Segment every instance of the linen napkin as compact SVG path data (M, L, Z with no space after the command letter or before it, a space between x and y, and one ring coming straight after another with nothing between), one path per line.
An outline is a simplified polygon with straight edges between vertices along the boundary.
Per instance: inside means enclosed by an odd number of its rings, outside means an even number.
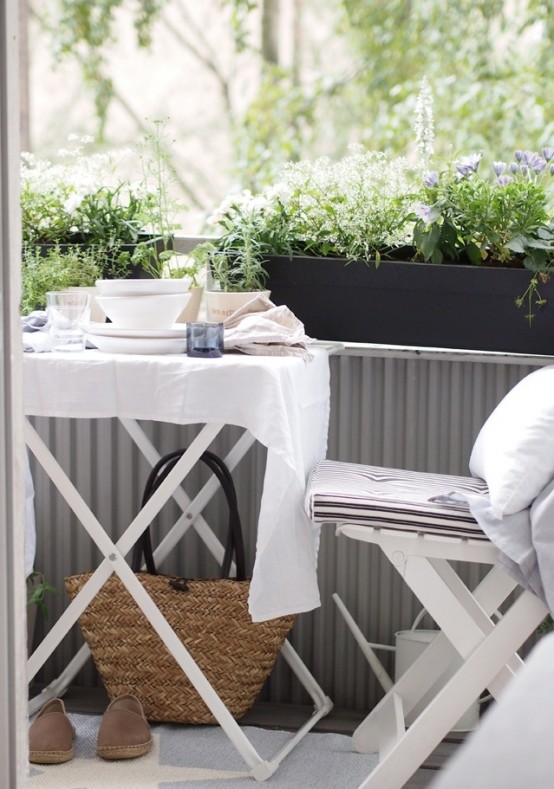
M38 310L21 317L21 325L23 337L23 352L45 352L50 351L50 339L48 329L47 315L46 311Z
M303 324L286 305L277 306L264 295L258 295L230 316L224 323L224 350L234 350L253 355L273 355L280 356L295 355L310 361L313 357L307 347L313 340L305 334Z

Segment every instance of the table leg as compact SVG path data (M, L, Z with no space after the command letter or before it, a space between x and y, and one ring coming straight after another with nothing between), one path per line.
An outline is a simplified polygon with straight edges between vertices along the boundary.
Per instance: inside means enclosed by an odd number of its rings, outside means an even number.
M28 661L28 675L31 679L77 620L79 616L112 573L116 573L221 726L237 750L251 769L251 776L261 781L271 776L288 753L313 727L318 720L330 711L332 704L288 642L284 648L285 658L315 702L316 710L309 720L285 745L271 761L263 761L187 650L138 580L124 558L137 539L164 504L172 495L205 449L209 446L224 425L206 425L195 439L170 473L116 543L111 540L38 434L27 420L25 434L28 446L103 554L105 558ZM88 656L83 647L72 662L76 672ZM74 674L69 673L69 666L64 674L68 684Z

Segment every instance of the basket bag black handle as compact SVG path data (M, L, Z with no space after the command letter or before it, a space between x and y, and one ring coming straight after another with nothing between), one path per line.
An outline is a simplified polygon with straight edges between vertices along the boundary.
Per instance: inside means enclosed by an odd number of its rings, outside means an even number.
M229 510L227 537L221 572L221 578L228 578L234 555L236 567L236 579L240 581L246 580L246 567L244 543L235 487L232 476L227 466L219 456L207 450L199 457L217 478L225 494ZM141 508L149 499L167 477L186 450L186 448L171 452L162 457L151 470L145 486ZM144 560L148 573L158 575L153 555L151 534L149 525L137 541L133 549L132 568L134 572L139 572Z

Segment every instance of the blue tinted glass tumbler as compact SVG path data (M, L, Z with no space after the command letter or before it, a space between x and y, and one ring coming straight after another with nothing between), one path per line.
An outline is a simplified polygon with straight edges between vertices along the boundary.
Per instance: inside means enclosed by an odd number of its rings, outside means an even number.
M188 323L186 332L187 346L187 355L191 357L202 358L217 358L223 356L224 344L224 330L223 323L205 322L199 322L197 323Z

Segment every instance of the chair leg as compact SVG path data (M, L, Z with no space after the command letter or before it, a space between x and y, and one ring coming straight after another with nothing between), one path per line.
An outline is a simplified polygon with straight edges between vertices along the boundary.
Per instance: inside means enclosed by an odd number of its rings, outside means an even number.
M467 658L472 651L496 627L490 618L516 585L503 571L493 567L472 594L446 560L430 560L424 557L411 556L401 566L395 565L412 590L440 627L441 631L425 651L399 679L388 693L401 697L404 716L408 716L425 698L459 653L462 658ZM362 753L380 752L380 720L383 708L388 706L387 694L360 725L352 736L355 749ZM506 665L499 667L499 672L491 679L489 687L494 696L498 695L522 664L520 657L512 654ZM460 713L465 713L472 699Z
M359 789L400 789L441 741L467 708L467 700L477 698L521 645L542 621L547 612L546 607L539 599L529 592L523 592L502 619L477 647L386 755L381 757L379 764L360 785ZM366 726L367 719L360 726Z

